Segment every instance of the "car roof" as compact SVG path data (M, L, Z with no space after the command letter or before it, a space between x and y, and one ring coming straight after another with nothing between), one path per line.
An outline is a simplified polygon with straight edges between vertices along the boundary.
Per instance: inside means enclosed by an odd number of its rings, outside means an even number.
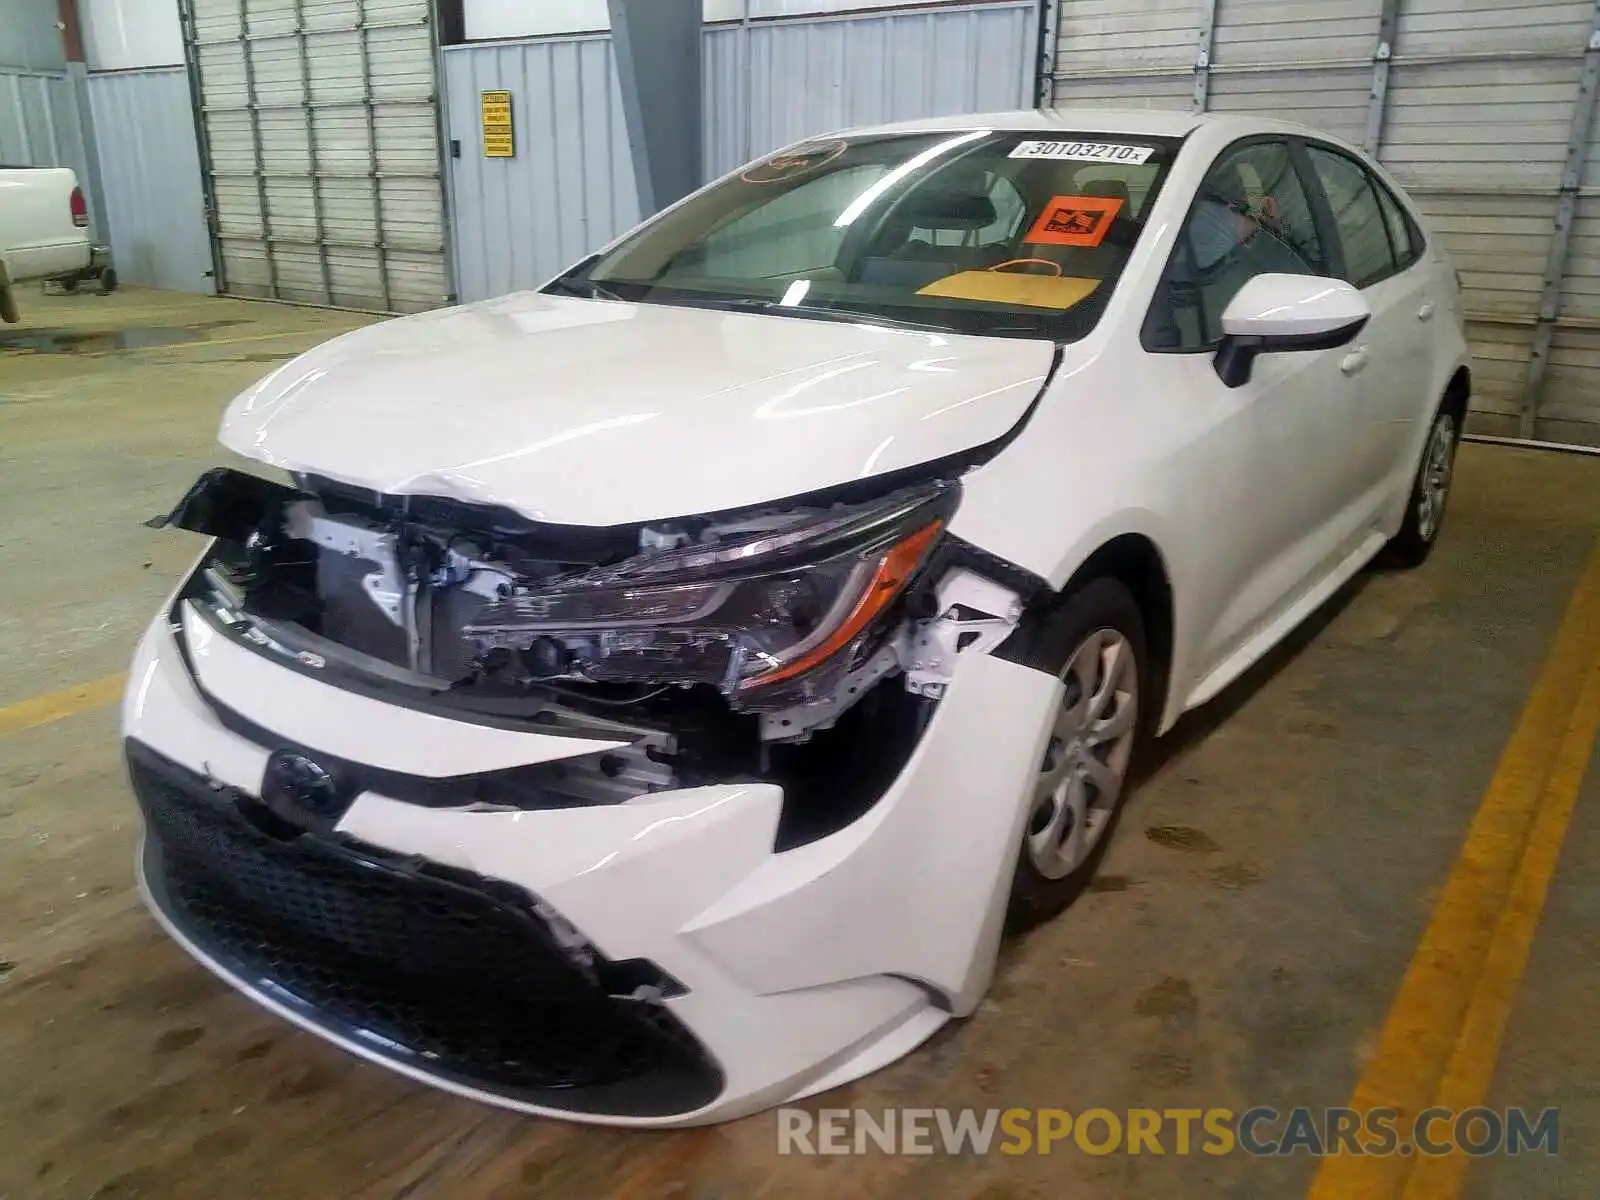
M1000 131L1088 134L1107 134L1183 138L1202 126L1220 127L1235 137L1257 131L1313 133L1309 128L1290 122L1242 114L1200 114L1149 109L1125 109L1083 105L1043 110L1023 110L916 119L837 131L856 135L910 133L988 129Z

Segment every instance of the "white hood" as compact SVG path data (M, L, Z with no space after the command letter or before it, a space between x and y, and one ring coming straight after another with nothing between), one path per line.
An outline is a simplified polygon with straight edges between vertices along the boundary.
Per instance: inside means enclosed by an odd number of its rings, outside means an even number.
M1048 374L1054 348L1047 342L902 331L857 324L517 293L500 299L389 321L344 335L286 364L237 398L223 417L222 444L253 459L391 494L425 494L506 507L537 521L601 526L719 511L785 498L937 459L1000 438L1022 418Z

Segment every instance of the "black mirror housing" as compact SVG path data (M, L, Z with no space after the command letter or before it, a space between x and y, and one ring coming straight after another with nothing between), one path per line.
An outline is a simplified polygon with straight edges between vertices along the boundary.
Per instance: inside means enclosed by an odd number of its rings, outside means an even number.
M1327 350L1340 348L1350 343L1368 323L1369 317L1364 317L1323 333L1273 337L1224 335L1216 351L1214 366L1221 382L1230 389L1242 386L1251 379L1255 358L1262 354Z

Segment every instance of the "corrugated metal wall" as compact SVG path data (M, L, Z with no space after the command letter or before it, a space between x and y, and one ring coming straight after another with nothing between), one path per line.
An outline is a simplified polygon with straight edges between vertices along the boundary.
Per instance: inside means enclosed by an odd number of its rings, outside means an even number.
M57 0L0 0L0 67L25 68L39 70L60 70L65 66L64 47L58 24L59 12Z
M762 153L820 132L883 121L1033 107L1033 58L1036 34L1035 5L1023 2L833 18L817 18L707 28L704 43L706 167L713 178Z
M1560 255L1563 174L1577 104L1593 105L1595 89L1579 90L1600 7L1595 0L1055 0L1058 38L1053 59L1053 103L1108 102L1171 108L1255 112L1289 117L1371 148L1415 197L1464 275L1476 369L1473 427L1480 431L1600 445L1600 166L1591 152L1583 179L1568 179L1567 205L1575 210L1568 253Z
M445 53L446 106L452 139L459 142L460 157L453 160L453 213L457 290L462 299L471 300L540 285L592 249L638 221L638 202L610 35L592 35L448 48ZM482 155L479 94L487 89L512 92L515 158L488 158Z
M206 139L203 165L209 178L221 253L218 287L230 294L389 311L411 311L439 305L447 296L433 40L429 0L186 0L190 15L186 36L199 84Z
M453 164L454 245L459 298L469 300L536 286L636 222L639 214L609 34L456 46L444 54L449 136L461 149ZM759 154L818 132L885 120L1031 107L1036 24L1033 0L1005 0L995 3L707 27L705 34L705 157L712 178ZM514 159L487 159L482 155L478 93L495 89L512 90L517 149Z
M64 72L6 68L0 65L0 164L15 166L70 166L83 177L85 158L72 83Z
M207 230L188 76L182 66L89 74L88 88L115 264L122 282L193 292L212 292L212 254Z

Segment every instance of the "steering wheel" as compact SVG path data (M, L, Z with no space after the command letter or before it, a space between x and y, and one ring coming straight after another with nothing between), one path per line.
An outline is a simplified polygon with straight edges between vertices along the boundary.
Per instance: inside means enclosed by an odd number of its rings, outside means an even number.
M1062 276L1063 270L1060 264L1052 260L1035 257L1024 257L1004 261L986 269L991 272L1011 273L1006 270L1013 267L1038 265L1050 268L1050 275L1054 277ZM1020 273L1035 274L1029 271Z

